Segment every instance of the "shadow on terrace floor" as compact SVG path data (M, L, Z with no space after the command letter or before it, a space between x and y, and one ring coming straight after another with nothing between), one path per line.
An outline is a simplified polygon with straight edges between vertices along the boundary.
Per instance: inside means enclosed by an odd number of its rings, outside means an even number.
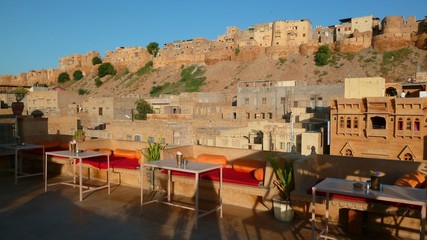
M301 219L296 219L291 223L282 223L275 220L271 212L255 212L249 209L225 205L222 220L217 213L200 218L198 230L193 229L194 221L193 212L157 203L150 204L143 207L143 216L140 215L139 201L140 203L139 189L130 187L122 186L113 187L111 195L104 189L85 196L83 202L79 201L77 188L62 186L49 187L48 192L44 192L42 177L35 177L19 179L18 184L14 184L12 173L0 172L0 239L275 239L287 239L291 240L310 239L311 234L309 221ZM332 227L338 239L359 239L354 237L342 235L340 228ZM365 237L360 239L371 239ZM146 200L149 196L147 192Z

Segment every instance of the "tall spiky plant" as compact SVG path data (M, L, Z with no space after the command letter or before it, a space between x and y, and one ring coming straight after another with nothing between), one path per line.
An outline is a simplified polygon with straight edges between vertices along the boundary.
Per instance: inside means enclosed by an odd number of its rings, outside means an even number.
M148 140L148 146L146 150L147 151L142 151L142 153L145 157L147 162L155 161L160 160L160 156L161 150L162 150L166 147L159 142L152 142Z
M292 162L285 161L284 164L283 168L280 168L274 156L272 154L268 159L270 162L278 179L274 180L274 184L278 187L281 196L283 200L288 201L290 200L290 193L292 190L292 179L293 169Z

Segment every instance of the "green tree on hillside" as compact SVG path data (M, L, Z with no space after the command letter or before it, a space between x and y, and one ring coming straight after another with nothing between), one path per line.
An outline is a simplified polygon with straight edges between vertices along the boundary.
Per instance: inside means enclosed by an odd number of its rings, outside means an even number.
M114 67L111 63L106 62L106 63L101 64L98 68L98 77L101 78L107 75L111 75L114 76L117 72Z
M156 42L151 42L147 45L147 49L149 53L155 57L157 56L159 49L159 44Z
M136 108L137 112L135 115L135 119L140 120L146 120L147 118L147 114L155 113L154 112L154 111L150 104L144 100L142 99L140 100L139 100L134 104L136 104Z
M79 95L83 95L91 93L90 92L90 91L86 89L79 88L77 91Z
M78 80L82 79L83 78L83 74L82 71L78 70L77 70L75 71L74 71L73 75L73 79L77 81Z
M100 57L96 56L92 58L92 64L94 65L101 64L102 63L102 59Z
M68 73L64 72L63 72L59 74L58 79L58 83L63 83L70 80L70 77Z
M103 83L100 78L97 78L93 81L95 81L95 85L98 89Z
M331 50L328 45L324 45L320 47L319 48L314 57L315 61L315 65L318 66L324 66L328 64L331 57Z

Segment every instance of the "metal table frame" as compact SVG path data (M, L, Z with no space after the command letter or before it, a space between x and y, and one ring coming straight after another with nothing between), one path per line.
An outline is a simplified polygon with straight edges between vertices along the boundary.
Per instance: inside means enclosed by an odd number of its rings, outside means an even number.
M45 193L49 185L50 186L61 184L75 187L78 186L79 188L79 198L81 202L83 199L83 193L94 191L105 188L108 188L108 194L110 194L110 182L109 175L110 163L110 159L108 153L104 152L91 151L87 151L78 153L73 153L68 150L61 151L54 151L45 153L45 167L44 165L45 173L44 177L45 183ZM100 156L107 156L107 184L97 187L85 186L82 182L82 163L83 159L95 157L99 157ZM68 181L65 181L48 184L47 180L48 176L47 165L48 160L48 156L54 156L67 158L72 159L73 169L73 178L72 182ZM76 184L76 160L79 160L78 164L79 166L79 182L80 183ZM85 188L88 190L83 191L83 188Z
M186 165L178 166L175 159L166 159L168 160L163 160L148 162L144 162L140 170L141 174L140 176L141 180L141 214L142 212L142 206L154 202L161 202L169 205L183 208L195 211L195 227L197 230L198 224L198 218L202 217L206 215L219 210L221 219L222 217L222 198L221 194L222 184L222 166L217 164L213 164L194 162L189 161ZM163 169L167 170L168 174L167 201L154 200L144 203L143 198L143 178L144 180L143 172L145 167L151 167L156 168ZM171 171L176 171L194 174L195 182L194 186L195 192L195 202L194 207L190 207L179 204L173 203L171 201L171 190L172 176ZM199 214L199 194L199 182L201 173L207 172L218 169L219 169L219 176L220 178L218 192L218 205L214 208Z
M399 203L421 206L420 227L420 239L424 240L425 234L426 215L427 197L426 189L405 187L383 184L383 192L363 189L354 189L353 184L357 182L349 180L331 178L327 178L313 187L312 188L312 239L315 239L315 215L316 191L326 192L326 210L325 214L326 222L326 228L317 236L328 239L335 239L328 236L329 207L330 193L364 198Z
M45 150L43 145L29 144L18 144L20 145L14 144L0 144L0 147L3 148L10 149L14 150L14 160L15 164L14 168L15 184L17 184L17 182L18 178L22 178L35 176L42 175L44 174L44 170L43 168L43 172L37 173L28 173L22 172L22 159L20 158L21 161L19 163L21 164L18 164L18 159L19 151L24 150L29 150L33 149L42 148L42 159L44 155L44 150Z

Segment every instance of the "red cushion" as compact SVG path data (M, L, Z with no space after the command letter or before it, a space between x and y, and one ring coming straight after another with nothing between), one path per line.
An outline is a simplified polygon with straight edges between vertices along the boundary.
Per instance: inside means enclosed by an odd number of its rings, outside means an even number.
M110 157L110 168L133 169L138 169L140 166L137 159L132 159L121 157ZM89 164L94 167L96 168L103 169L107 169L107 159L104 155L99 157L95 157L84 159L83 158L83 163ZM78 159L76 162L78 163Z
M238 172L233 170L232 168L223 168L223 182L242 184L245 185L258 186L259 182L259 181L254 178L251 173ZM200 178L215 181L219 181L219 171L218 169L200 174ZM186 173L177 171L172 171L172 175L179 176L183 176L194 177L194 174L190 173ZM167 173L167 171L163 169L162 173Z

